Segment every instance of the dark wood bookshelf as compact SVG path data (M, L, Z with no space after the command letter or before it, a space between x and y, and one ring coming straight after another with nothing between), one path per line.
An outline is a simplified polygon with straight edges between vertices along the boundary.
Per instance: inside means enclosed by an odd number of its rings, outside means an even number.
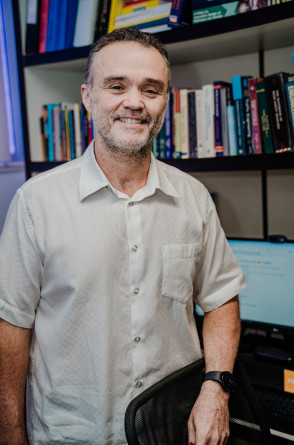
M159 33L157 35L162 42L168 46L178 45L182 44L184 51L186 47L185 43L197 44L197 40L210 37L213 38L213 46L217 43L221 35L228 34L231 39L235 37L229 33L246 31L255 37L249 40L244 37L244 33L240 35L240 40L246 40L243 51L257 51L266 49L294 44L294 27L293 22L288 20L294 17L294 0L288 2L233 16L208 22L182 27ZM47 64L58 63L87 58L91 46L83 46L85 47L74 48L58 51L39 54L24 55L22 62L24 67ZM282 25L281 28L273 29L272 25L278 24L280 21ZM206 50L207 57L215 57L215 55ZM224 48L219 56L226 55L226 48ZM238 50L241 50L239 45Z
M176 167L186 172L221 171L240 171L249 170L253 171L262 170L266 170L289 169L294 168L294 151L289 152L266 154L234 156L222 156L213 158L191 159L161 159L163 162ZM63 164L63 162L31 162L30 167L30 172L42 172Z

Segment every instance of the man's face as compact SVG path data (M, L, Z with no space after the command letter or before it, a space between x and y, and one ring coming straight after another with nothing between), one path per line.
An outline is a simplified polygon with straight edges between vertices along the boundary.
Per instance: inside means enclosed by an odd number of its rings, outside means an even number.
M100 146L106 147L114 153L121 153L129 157L141 157L150 152L153 138L159 131L163 123L168 96L168 72L166 64L160 53L152 47L145 47L135 42L117 42L102 48L95 57L92 68L92 86L89 91L85 85L82 86L82 95L85 106L91 112L95 129L95 141Z

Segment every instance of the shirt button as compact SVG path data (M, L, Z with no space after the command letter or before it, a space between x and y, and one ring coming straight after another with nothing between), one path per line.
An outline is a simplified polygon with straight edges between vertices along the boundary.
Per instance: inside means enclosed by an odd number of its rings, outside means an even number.
M139 289L137 288L135 288L133 292L135 293L133 294L138 294L139 293Z
M135 340L137 343L140 342L140 337L135 337Z
M135 385L138 389L139 388L144 384L140 381L139 381L138 382L137 381Z
M138 249L138 246L136 245L135 244L132 248L132 249L135 253Z
M134 204L133 200L132 202L131 200L129 203L130 206L133 206Z

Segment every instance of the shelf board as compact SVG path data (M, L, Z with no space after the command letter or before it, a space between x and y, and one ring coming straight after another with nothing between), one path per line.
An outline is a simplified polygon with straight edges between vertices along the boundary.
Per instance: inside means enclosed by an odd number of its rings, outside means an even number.
M247 155L239 156L228 156L212 158L192 159L164 159L163 162L176 167L186 172L217 171L228 171L263 170L290 169L294 168L294 151L282 153L274 154ZM31 162L30 167L30 172L42 172L62 164L64 162Z
M175 29L157 34L159 38L168 48L171 64L186 63L197 60L205 60L236 55L294 45L294 5L293 1L226 18ZM50 65L56 69L60 68L79 70L84 68L85 62L89 52L90 46L83 47L41 54L23 56L23 63L24 67Z

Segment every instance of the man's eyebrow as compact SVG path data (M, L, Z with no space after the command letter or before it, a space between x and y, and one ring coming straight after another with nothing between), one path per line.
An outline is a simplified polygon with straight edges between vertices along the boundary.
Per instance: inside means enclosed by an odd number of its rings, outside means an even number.
M112 82L125 80L126 79L125 76L108 76L103 79L103 85L106 85Z
M145 78L144 80L143 78L142 84L147 83L147 84L151 84L157 86L158 88L163 90L165 88L165 84L162 80L149 78ZM108 76L103 79L103 85L108 85L113 82L129 80L128 79L126 76Z

